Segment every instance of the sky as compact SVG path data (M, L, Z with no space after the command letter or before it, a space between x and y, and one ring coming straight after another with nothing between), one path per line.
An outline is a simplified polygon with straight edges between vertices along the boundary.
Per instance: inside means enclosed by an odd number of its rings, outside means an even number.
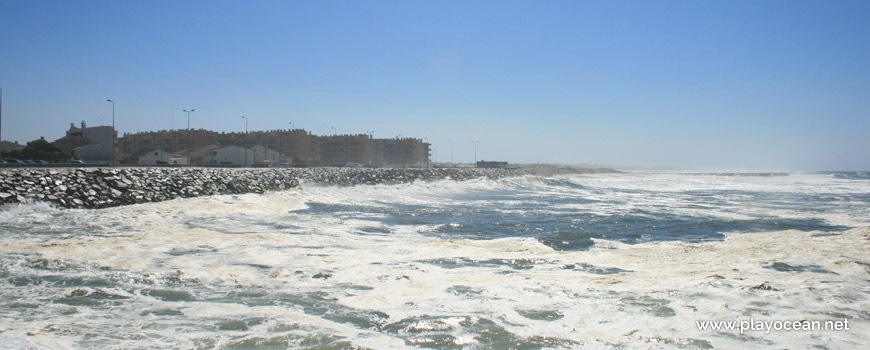
M229 132L244 131L246 115L250 131L301 128L319 134L358 134L373 131L374 138L415 137L431 143L436 162L470 162L477 159L530 163L749 170L870 170L870 1L626 1L330 1L49 1L0 0L0 87L2 91L2 139L24 143L42 136L51 141L64 136L70 124L112 125L112 104L105 100L115 100L115 124L119 133L187 128L187 109L197 110L190 114L190 128Z

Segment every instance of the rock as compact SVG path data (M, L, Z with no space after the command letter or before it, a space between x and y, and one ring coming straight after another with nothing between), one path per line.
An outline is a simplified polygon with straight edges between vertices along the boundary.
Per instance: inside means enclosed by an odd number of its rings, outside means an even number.
M478 169L410 169L320 168L292 169L283 168L261 169L189 168L182 169L142 168L113 169L109 168L90 168L60 172L52 170L36 169L28 171L0 172L0 202L21 202L26 197L49 201L63 207L99 208L152 201L159 201L182 197L223 194L262 193L293 188L300 186L300 180L311 182L344 186L404 183L442 179L458 181L482 177L496 178L514 174L510 171Z

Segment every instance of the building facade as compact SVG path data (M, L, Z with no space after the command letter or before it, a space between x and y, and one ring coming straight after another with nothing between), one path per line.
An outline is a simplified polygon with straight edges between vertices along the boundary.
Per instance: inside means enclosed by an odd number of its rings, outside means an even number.
M115 132L111 126L107 126L87 127L86 123L82 120L81 127L77 127L72 122L70 125L70 129L66 132L66 136L71 137L76 137L76 136L91 140L103 145L112 146L115 139Z
M251 148L254 152L254 166L275 166L279 164L279 159L280 157L279 152L268 148L258 145Z
M116 133L111 126L107 126L87 127L86 123L82 120L81 127L77 127L72 122L70 128L66 133L66 138L79 138L93 141L94 143L79 147L73 149L73 153L78 159L91 162L101 162L112 163L116 162L115 151L114 146Z
M162 151L163 150L157 150L155 151L146 153L145 155L139 157L139 165L188 165L188 158L181 155L176 154Z
M254 150L249 148L242 147L235 145L231 145L219 148L218 148L211 151L208 157L206 157L207 165L228 166L232 166L251 167L255 161Z
M119 141L121 151L129 161L156 149L160 149L173 153L189 156L191 163L197 165L207 165L206 155L217 148L233 145L249 148L256 146L262 146L277 152L276 159L282 159L291 164L319 164L320 156L320 137L300 129L288 130L261 131L245 133L220 133L201 129L194 130L163 130L154 132L126 133ZM198 152L209 147L214 147L206 152Z
M343 166L349 163L354 163L362 165L380 165L377 156L377 145L369 134L359 134L355 135L344 135L324 136L320 137L321 141L321 149L320 164L324 166Z
M153 132L145 132L132 134L128 133L118 140L121 153L125 159L137 159L141 156L156 149L163 150L167 152L185 155L191 151L215 144L219 144L222 134L215 132L200 129L200 130L180 130L164 130ZM190 156L191 160L195 157Z
M342 166L354 163L365 166L380 166L403 167L411 166L422 167L429 166L430 145L422 140L411 138L375 139L367 134L345 135L321 136L321 166Z
M137 163L139 158L157 150L161 150L187 157L191 165L219 165L223 162L240 165L245 164L264 164L267 159L271 165L340 166L352 163L368 166L429 166L430 152L430 145L422 140L413 138L375 139L368 134L318 136L301 129L260 131L244 133L221 133L204 130L167 130L153 132L127 133L118 142L126 163ZM256 159L238 161L227 152L245 154L237 149L233 151L221 151L222 157L215 157L215 152L219 149L232 146L256 151L258 146L262 148Z
M429 167L430 144L414 138L396 138L392 139L378 139L379 160L382 166L412 166Z

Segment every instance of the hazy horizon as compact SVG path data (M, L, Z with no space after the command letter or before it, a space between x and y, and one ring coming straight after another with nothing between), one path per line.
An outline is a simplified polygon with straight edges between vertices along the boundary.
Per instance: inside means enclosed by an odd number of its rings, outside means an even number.
M1 1L0 10L0 86L3 90L2 139L24 143L43 136L51 141L63 136L70 124L111 125L114 99L118 134L187 128L187 109L197 109L190 116L190 128L229 132L244 131L246 115L251 130L301 128L320 135L373 133L374 138L415 137L433 144L433 161L450 162L452 149L455 162L472 162L477 144L477 158L515 163L597 164L612 167L761 170L765 171L870 170L870 36L870 3L862 1L596 2L587 1L369 2L337 1L311 2L281 1L231 2Z

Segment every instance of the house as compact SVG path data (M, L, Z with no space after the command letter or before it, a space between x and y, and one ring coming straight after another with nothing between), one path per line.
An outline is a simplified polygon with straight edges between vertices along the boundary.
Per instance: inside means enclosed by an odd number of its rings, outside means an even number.
M22 145L18 143L18 141L13 142L7 141L0 141L0 151L15 150L21 150L25 148L25 145Z
M114 161L114 155L111 147L98 143L95 143L84 146L74 148L72 154L78 159L90 162L110 162Z
M79 138L89 140L95 142L83 146L77 147L72 150L74 155L79 159L91 162L116 162L114 148L114 144L116 133L111 126L107 126L87 127L86 123L82 120L81 127L76 127L72 122L70 128L66 134L66 138Z
M177 154L166 152L162 150L155 150L157 151L148 152L144 155L139 157L139 165L162 165L166 164L179 165L188 165L188 158Z
M234 145L230 145L212 150L206 158L207 160L207 165L213 165L236 166L249 167L253 165L255 161L254 150L247 148Z
M275 166L279 164L279 160L280 156L277 151L267 148L263 146L258 145L253 147L254 155L254 164L261 166Z
M186 155L189 157L189 164L196 165L207 165L209 157L213 151L221 147L221 146L214 144L190 150L184 150L176 153Z

